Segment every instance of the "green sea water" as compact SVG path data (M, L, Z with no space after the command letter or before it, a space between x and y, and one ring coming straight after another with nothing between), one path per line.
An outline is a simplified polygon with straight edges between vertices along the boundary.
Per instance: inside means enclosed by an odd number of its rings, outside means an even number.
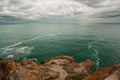
M80 62L85 60L88 59L92 60L94 64L94 69L97 69L101 67L110 66L115 64L120 63L120 25L118 24L94 24L82 25L78 23L68 23L60 24L56 23L56 24L51 23L45 24L47 23L27 23L25 24L14 24L4 25L0 25L0 58L3 59L14 59L18 61L23 61L21 60L27 59L35 61L39 63L40 62L52 57L62 55L66 55L73 56L75 60L75 61Z

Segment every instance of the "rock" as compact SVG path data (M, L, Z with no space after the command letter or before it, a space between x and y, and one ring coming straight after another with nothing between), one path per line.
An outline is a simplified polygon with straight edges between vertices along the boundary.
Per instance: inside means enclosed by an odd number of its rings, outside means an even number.
M46 61L42 64L36 64L35 62L28 60L24 60L24 61L20 63L16 62L13 60L0 60L0 80L120 80L120 64L114 66L103 68L100 69L93 73L92 72L91 74L89 69L93 66L93 64L91 60L87 60L83 62L79 63L75 62L74 61L73 57L69 56L58 56L53 58L52 58Z
M29 69L34 69L38 68L38 66L35 62L26 60L24 60L21 64L21 66L23 66Z
M67 77L68 77L73 80L80 80L89 75L90 75L89 68L92 67L93 63L92 65L92 61L88 60L85 61L80 63L79 64L74 62L70 64L69 64L63 68L67 71L68 75ZM87 66L90 65L92 66ZM88 64L87 65L87 63L88 63Z
M103 68L102 68L96 71L96 72L85 78L82 80L120 80L120 64L114 66Z
M62 65L66 65L71 63L75 60L73 60L73 57L69 56L58 56L53 58L52 58L48 60L47 60L45 64L53 64Z
M79 79L79 80L83 78L84 78L84 77L89 75L89 71L88 71L91 66L93 65L92 62L93 61L87 60L86 61L79 64L79 63L74 62L74 61L73 57L67 56L58 56L53 58L52 58L48 60L47 60L45 64L48 65L52 65L52 67L50 67L52 70L58 73L59 73L59 75L58 80L64 80L68 77L72 79L75 79L73 78L77 79L76 78Z
M15 64L16 64L14 60L4 60L0 61L0 80L5 80L12 79L14 77L15 69Z
M39 80L57 80L55 79L59 77L58 76L59 74L51 69L52 68L48 68L51 66L43 65L39 67Z

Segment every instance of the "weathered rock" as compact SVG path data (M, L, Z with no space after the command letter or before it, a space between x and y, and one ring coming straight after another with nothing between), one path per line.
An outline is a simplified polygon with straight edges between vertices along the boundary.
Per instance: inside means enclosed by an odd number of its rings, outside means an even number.
M59 57L55 57L51 59L48 60L48 62L47 60L45 64L50 65L52 66L50 67L49 68L58 73L59 73L58 79L56 80L64 80L69 77L71 79L76 79L74 80L78 79L79 80L84 78L84 77L89 75L90 73L89 72L89 68L93 65L91 61L90 60L86 60L86 61L79 64L79 63L74 62L74 61L73 57L67 56L57 56Z
M58 56L53 58L52 58L48 60L47 60L45 64L52 64L50 65L54 64L63 66L71 63L74 62L73 57L69 56Z
M16 67L15 63L16 64L14 60L4 60L0 61L0 80L8 80L13 78L14 77L15 69L15 65Z
M120 80L120 64L114 66L103 68L102 68L96 71L96 72L85 78L82 80Z
M44 62L46 63L42 64L36 64L36 63L32 61L26 60L20 63L18 63L13 60L0 60L0 80L120 80L120 64L116 65L112 67L102 68L98 70L94 73L92 75L89 71L89 67L90 69L93 65L92 61L88 60L84 61L85 62L78 63L74 62L74 61L73 57L67 56L58 56L53 58L52 58Z
M21 66L23 66L29 69L37 69L38 67L38 66L35 62L26 60L24 60L21 64Z

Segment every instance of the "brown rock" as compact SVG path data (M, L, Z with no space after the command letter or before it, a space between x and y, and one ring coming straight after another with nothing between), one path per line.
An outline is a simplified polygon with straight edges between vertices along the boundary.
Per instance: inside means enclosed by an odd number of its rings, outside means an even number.
M102 68L98 70L94 73L92 75L89 71L89 67L90 69L93 65L92 61L91 60L87 60L83 62L79 63L74 62L74 61L73 57L67 56L59 56L52 58L48 60L43 64L36 64L36 63L32 61L26 60L20 63L18 63L13 60L0 60L0 80L120 80L120 64L114 66L103 68Z
M120 64L114 66L103 68L102 68L96 71L96 72L82 80L119 80L120 80L120 73L119 75L120 71ZM112 78L113 78L114 79L112 79Z
M34 69L38 68L38 66L35 62L27 60L25 60L20 64L23 66L29 69Z
M66 56L58 56L53 58L52 58L48 60L47 60L45 64L53 64L62 65L66 65L72 63L74 61L73 58L74 57Z
M1 61L0 62L0 79L2 80L6 80L10 78L10 79L14 76L15 70L15 61L13 60L3 60Z

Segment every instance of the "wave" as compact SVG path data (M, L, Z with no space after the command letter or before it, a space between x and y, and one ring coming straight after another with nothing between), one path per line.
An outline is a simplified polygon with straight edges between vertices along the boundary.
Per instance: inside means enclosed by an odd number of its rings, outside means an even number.
M1 52L0 57L1 58L4 59L2 58L7 59L13 59L17 60L22 57L25 57L25 55L29 55L34 48L34 47L27 46L24 46L20 47L14 47L10 48L12 47L6 48L4 48L0 49L0 54Z
M59 32L55 34L50 34L42 36L38 36L27 40L24 40L20 42L13 44L5 47L3 48L15 47L21 44L35 40L36 40L42 37L47 37L48 36L49 37L61 35L61 32Z
M23 43L24 41L20 42L19 42L9 46L7 46L7 48L12 47L14 47Z
M95 64L97 69L99 69L100 58L99 57L99 53L97 49L94 49L95 53L94 55L95 57L94 56L96 63L97 64Z
M60 32L56 34L48 34L49 38L51 36L56 36L61 35L61 32Z
M99 51L95 48L93 47L91 43L89 43L88 46L88 50L91 50L92 49L94 53L93 55L94 59L94 61L96 69L99 69L100 60L99 55Z
M107 16L111 17L117 17L113 15L120 15L120 10L119 12L120 6L120 0L114 0L116 1L110 0L23 0L1 0L0 3L0 20L10 18L12 18L17 19L15 18L22 19L33 19L47 17L53 16L60 17L58 16L69 17L80 17L78 18L85 17L97 17L102 18Z
M17 61L20 57L20 56L24 57L24 55L27 55L31 53L31 52L34 48L35 47L25 46L20 46L19 48L19 45L32 41L36 40L42 37L50 37L57 36L61 34L61 32L59 32L55 34L50 34L42 36L38 36L27 40L24 40L20 42L7 46L0 49L0 58L10 59L10 58L14 59L14 57Z

